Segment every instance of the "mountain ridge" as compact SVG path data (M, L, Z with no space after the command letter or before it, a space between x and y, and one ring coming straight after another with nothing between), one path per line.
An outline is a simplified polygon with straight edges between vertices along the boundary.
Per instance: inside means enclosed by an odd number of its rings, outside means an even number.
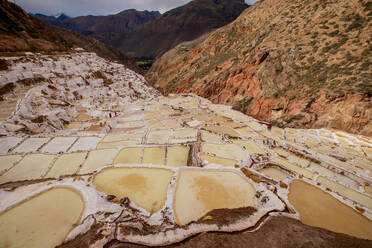
M124 34L118 42L113 45L122 51L135 57L159 57L167 51L182 42L192 40L203 34L225 25L236 19L240 15L242 11L248 7L243 0L221 0L217 1L213 0L194 0L184 5L166 12L162 15L155 19L138 27L128 34Z
M140 72L141 70L136 65L134 60L126 55L96 40L80 35L68 30L56 27L51 27L43 23L33 16L28 14L21 8L17 5L11 2L4 0L0 0L0 52L6 54L20 52L66 52L71 51L71 48L78 47L84 48L85 50L97 53L100 56L123 64L136 71Z
M71 30L78 33L98 40L108 45L113 46L121 33L130 31L139 25L143 24L155 18L161 14L157 11L138 11L134 9L127 9L116 14L97 16L91 15L68 18L62 20L38 15L37 17L43 22L47 24Z

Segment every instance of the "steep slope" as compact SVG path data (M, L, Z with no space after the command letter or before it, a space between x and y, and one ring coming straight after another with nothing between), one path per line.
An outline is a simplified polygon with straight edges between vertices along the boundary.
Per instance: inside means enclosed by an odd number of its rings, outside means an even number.
M104 16L84 16L59 20L57 18L46 16L36 15L40 20L47 24L56 26L75 31L83 35L94 38L109 45L114 45L124 32L126 33L132 30L136 27L153 19L161 14L157 11L139 11L132 9L126 10L114 15Z
M324 127L342 129L347 131L372 135L372 110L371 55L372 47L371 40L372 30L371 26L372 6L370 2L363 0L340 1L272 0L265 0L257 3L244 12L236 21L211 33L191 42L182 44L158 59L147 75L148 80L162 88L166 93L183 92L194 92L215 102L232 105L237 109L258 119L269 121L276 125L292 127Z
M136 57L158 57L181 42L192 40L207 32L231 22L240 15L243 10L248 7L243 0L194 0L189 3L181 7L168 11L161 16L145 24L138 27L133 31L127 34L123 34L120 40L117 44L113 44L122 51Z
M29 15L18 6L15 4L4 0L0 0L0 53L15 52L25 52L29 51L34 52L56 52L67 51L74 47L81 47L88 51L95 52L99 56L119 62L126 65L130 68L137 71L141 70L136 65L133 59L130 58L124 54L111 48L96 40L82 36L70 31L59 28L49 26L43 23L34 17Z

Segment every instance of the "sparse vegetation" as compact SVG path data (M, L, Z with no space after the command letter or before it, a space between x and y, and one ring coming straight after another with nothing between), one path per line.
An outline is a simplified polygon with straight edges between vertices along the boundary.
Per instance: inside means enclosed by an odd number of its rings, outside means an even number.
M237 110L242 112L245 113L247 112L250 105L253 99L253 97L249 96L250 97L246 97L236 103L233 107L234 110Z

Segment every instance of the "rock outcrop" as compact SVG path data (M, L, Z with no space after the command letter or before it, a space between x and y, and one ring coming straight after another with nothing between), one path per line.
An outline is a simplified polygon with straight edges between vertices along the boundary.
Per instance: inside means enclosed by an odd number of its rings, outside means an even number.
M149 82L161 88L166 93L192 92L218 103L232 105L236 109L257 118L279 126L308 128L315 127L328 127L368 135L372 134L371 42L371 4L364 0L341 1L265 0L257 3L248 9L234 22L211 33L190 42L181 44L158 59L147 75Z

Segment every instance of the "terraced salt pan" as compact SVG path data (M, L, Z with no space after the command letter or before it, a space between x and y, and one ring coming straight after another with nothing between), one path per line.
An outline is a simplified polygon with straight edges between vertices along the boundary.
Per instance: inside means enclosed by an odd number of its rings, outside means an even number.
M335 232L339 232L366 239L372 239L372 222L349 207L345 205L327 193L311 185L299 180L296 180L291 183L288 197L289 201L300 214L302 223L309 225L324 228Z
M137 128L142 127L144 126L144 122L142 121L134 121L122 123L121 124L119 119L119 124L115 127L118 128Z
M35 154L31 154L25 156L22 160L11 169L5 173L0 177L0 184L9 182L13 182L27 180L39 179L46 173L48 169L55 157L54 155Z
M76 173L85 160L87 153L88 152L80 152L82 153L77 153L65 154L61 155L55 162L53 166L50 170L45 177L46 178L58 178L61 176L68 175L72 175Z
M84 174L91 173L99 169L108 165L113 161L114 157L117 153L117 149L101 149L103 150L98 150L90 151L86 160L79 172L79 174Z
M79 129L83 126L82 125L81 123L70 123L68 124L63 128L68 129Z
M174 206L176 220L179 225L186 225L192 221L196 221L212 210L217 209L230 209L246 207L256 207L254 195L255 195L256 191L252 184L235 172L203 170L184 170L179 173L175 195Z
M251 129L247 127L242 127L244 128L237 128L236 131L237 131L242 135L247 138L258 139L263 138L263 136L255 132Z
M369 208L370 209L372 209L372 197L367 196L345 186L332 181L324 177L320 176L319 176L316 181L322 185L324 187L328 188L344 197L345 197L354 201Z
M136 145L140 144L140 142L138 141L118 141L114 142L101 142L97 145L97 149L103 149L116 148L120 148L120 147Z
M3 155L5 156L0 156L0 175L5 171L9 169L18 161L23 157L20 155Z
M263 155L267 153L258 145L254 142L249 140L234 140L233 142L240 145L251 154L261 154Z
M127 141L138 141L138 140L143 138L144 134L143 133L139 134L129 134L125 133L113 134L109 133L102 141L103 142L110 142Z
M183 127L179 124L179 122L173 119L169 119L165 120L161 121L161 122L166 128L173 129L178 129Z
M214 154L221 157L234 159L238 160L242 160L246 157L246 153L239 145L233 144L227 144L223 145L219 144L211 144L203 143L202 146L202 152L212 154Z
M165 165L165 161L166 147L145 147L142 161L142 164Z
M79 193L68 188L54 188L25 201L6 211L0 214L0 247L4 247L53 248L61 244L65 239L69 232L73 229L74 225L79 223L84 209L84 201Z
M5 137L0 139L0 155L4 155L6 154L19 143L22 141L22 138L14 137Z
M333 176L334 178L335 173L332 171L316 163L312 162L309 167L309 169L311 169L321 175L332 178Z
M365 186L365 188L364 188L366 193L372 196L372 187L370 186Z
M141 163L143 148L141 147L128 147L130 148L125 148L121 150L114 160L113 164L115 165L118 164L137 164Z
M192 128L187 128L183 129L180 129L176 130L173 132L173 136L170 140L169 143L174 144L184 143L191 142L196 142L197 140L197 130Z
M120 199L127 197L138 206L143 208L151 214L159 211L164 206L167 196L168 185L170 184L173 175L173 171L165 169L151 168L109 168L103 170L95 176L93 183L98 190L108 195L114 195Z
M257 122L250 122L246 123L248 126L254 130L259 132L264 130L263 126Z
M211 125L213 126L207 125L205 126L203 126L202 129L208 131L215 133L221 134L225 134L232 137L238 137L241 135L233 129L228 127L222 126L217 126Z
M146 121L146 125L149 129L150 128L154 130L161 129L166 129L166 127L161 121L157 120L148 120L150 121Z
M166 165L169 166L177 166L175 167L182 166L187 166L190 148L186 146L172 146L167 148L167 152Z
M214 134L206 131L202 131L201 133L201 137L202 141L206 142L207 143L211 143L222 144L224 143L220 135Z
M41 152L46 153L52 153L54 154L63 152L67 152L67 151L76 140L78 138L74 137L57 137L52 140L45 146L41 149Z
M83 122L91 120L93 118L89 115L84 113L80 113L82 114L78 114L75 118L75 121L79 122Z
M101 138L95 137L80 137L74 145L70 148L69 152L83 151L87 151L92 150L96 148L98 143L100 142Z
M272 161L284 167L289 170L294 172L305 177L310 178L308 179L313 179L314 175L313 173L309 171L304 169L301 167L291 163L284 159L279 157L275 157L277 158L273 158Z
M291 175L285 171L275 167L268 167L260 170L258 171L269 177L273 179L278 182L283 180L289 177Z
M362 168L367 169L372 171L372 161L367 160L365 159L361 159L355 158L354 161L354 165L359 167Z
M302 167L306 168L307 167L310 165L310 161L303 158L301 158L295 155L291 155L286 158L291 162L295 163L301 166Z
M150 144L164 144L168 143L168 140L170 135L170 131L168 130L159 130L157 131L152 131L148 134L147 143Z
M203 162L206 161L209 163L217 164L220 165L224 166L233 167L238 164L238 162L237 160L221 158L221 157L206 155L207 154L202 154L201 153L200 158Z
M50 140L50 138L31 138L27 139L12 151L15 153L27 153L36 152L39 148Z

